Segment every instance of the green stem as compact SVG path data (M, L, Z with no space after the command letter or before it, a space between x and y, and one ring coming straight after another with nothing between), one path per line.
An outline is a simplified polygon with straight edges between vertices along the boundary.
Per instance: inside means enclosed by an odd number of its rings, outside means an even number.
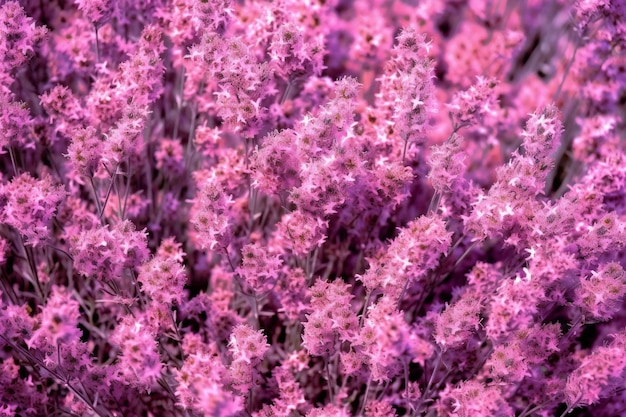
M116 164L115 171L111 174L110 172L109 174L111 177L111 181L108 188L104 203L103 203L101 211L99 215L100 220L102 221L104 214L104 212L108 203L110 195L114 185L115 179L117 175L119 167L119 164Z
M432 385L434 381L434 378L438 370L442 360L443 352L439 352L437 357L435 366L432 372L426 388L423 393L418 403L415 408L414 416L417 416L421 410L421 408L427 396L430 396L430 392Z
M432 197L430 202L427 214L433 213L433 212L437 211L441 196L441 194L439 191L435 191L435 192Z
M93 176L90 177L90 182L93 193L96 206L97 210L97 214L100 219L102 218L103 209L102 208L100 200L98 194L97 188L96 188Z
M405 162L406 154L408 143L408 138L404 138L404 144L402 156L402 163L404 164Z
M185 77L185 69L183 66L180 73L180 78L179 85L176 92L176 98L175 96L177 106L176 113L175 121L172 136L173 141L177 138L179 127L180 119L182 108Z
M44 302L44 294L39 280L37 268L34 254L32 248L24 244L24 243L18 231L18 235L26 256L33 279L34 280L33 285L34 286L40 301Z
M125 219L127 206L128 197L129 193L132 174L131 167L131 161L130 157L128 157L127 164L127 173L126 175L127 179L125 192L124 196L124 200L122 208L122 220Z
M560 95L561 92L568 75L573 63L574 63L577 52L580 46L580 41L577 41L574 51L571 58L566 67L559 85L553 97L553 101L556 102L556 101Z
M12 146L9 146L9 152L15 176L19 175L19 171L20 172L17 166L16 159L16 157Z
M326 376L328 388L329 393L330 403L334 404L334 393L331 381L330 370L330 358L328 358L325 364Z
M577 406L578 401L582 398L582 393L572 404L567 407L563 413L561 413L559 417L564 417Z
M372 380L372 376L370 372L370 374L368 380L364 397L360 408L359 415L363 415L364 410L365 410L371 385Z
M99 48L100 50L99 44L98 27L96 23L94 22L95 37L96 43L96 63L99 63L100 61L100 55Z

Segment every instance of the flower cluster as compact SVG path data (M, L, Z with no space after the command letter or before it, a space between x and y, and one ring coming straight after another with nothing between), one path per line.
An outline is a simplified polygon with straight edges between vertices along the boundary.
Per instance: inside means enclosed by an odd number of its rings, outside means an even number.
M358 319L351 306L350 302L352 297L346 284L340 283L329 283L319 280L311 289L311 298L310 305L312 312L307 316L307 320L304 324L304 331L302 336L303 344L311 355L328 356L337 352L339 341L351 341L358 329Z
M62 187L54 184L52 176L44 176L40 179L33 178L27 172L16 177L9 183L0 186L0 222L11 226L26 238L26 243L34 246L43 244L50 239L52 222L56 211L65 194Z
M364 357L370 371L372 381L388 381L399 373L402 368L408 366L409 361L422 364L433 354L433 346L418 336L403 319L402 314L395 309L395 300L385 296L374 305L369 308L367 317L359 334L355 340L354 346L357 352Z
M83 230L80 237L75 235L70 237L70 249L77 272L88 277L93 277L104 281L113 280L119 278L125 268L134 268L142 264L148 257L148 252L145 232L136 231L133 224L126 220L112 228L105 226L97 226L88 230Z
M148 387L153 386L156 380L160 377L160 373L163 365L160 360L156 342L150 329L146 323L131 316L125 316L118 325L115 331L111 336L111 341L120 348L119 365L116 370L122 380L129 384Z
M429 119L437 110L433 80L434 76L434 63L429 56L431 45L424 34L419 34L412 28L405 28L397 38L397 44L394 48L391 60L387 63L384 74L380 80L382 87L377 99L377 105L384 113L380 115L381 119L393 122L393 134L398 136L404 144L403 156L405 156L408 144L420 143L423 139Z
M37 321L37 327L32 336L28 341L29 346L36 346L41 347L46 345L50 345L56 348L59 345L68 345L77 340L83 335L78 326L80 315L78 302L72 299L66 288L54 286L46 304Z
M180 248L180 244L175 242L174 238L168 238L163 240L158 249L155 257L140 266L140 272L137 279L142 284L142 288L152 299L155 303L162 304L172 304L175 300L180 304L183 294L183 288L186 281L186 276L183 264L183 260L184 254Z
M451 240L451 233L446 230L445 222L438 215L423 216L409 223L399 234L380 257L370 260L370 265L367 271L360 279L370 292L381 288L385 294L391 297L399 297L407 286L424 279L427 273L439 264L439 259L441 255L446 253L450 246Z
M214 174L202 181L193 205L190 221L198 234L198 238L202 246L213 250L217 245L224 246L228 245L230 225L228 212L230 207L233 203L232 197L227 196L217 177Z
M467 231L474 234L477 239L494 238L497 234L508 235L516 223L527 230L532 228L527 219L536 208L535 196L543 194L546 187L546 181L549 173L553 166L552 158L559 141L561 130L561 123L558 117L557 110L554 106L547 106L542 111L533 113L526 124L526 128L522 133L522 143L523 153L515 153L509 163L499 169L497 182L493 184L487 193L481 193L473 204L472 214L465 223Z
M233 359L229 369L229 375L235 390L247 394L258 379L257 370L257 365L261 362L269 347L264 336L260 331L256 331L246 324L233 327L228 346Z
M35 24L34 20L26 14L19 2L15 1L7 1L0 8L0 50L0 57L2 77L2 85L6 86L5 80L8 74L15 73L34 53L34 46L43 39L47 32L46 28Z

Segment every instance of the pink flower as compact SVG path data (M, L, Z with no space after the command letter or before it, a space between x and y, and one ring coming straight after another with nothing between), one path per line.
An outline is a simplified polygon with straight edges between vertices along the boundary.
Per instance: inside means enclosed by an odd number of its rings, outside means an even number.
M299 175L301 163L297 155L293 151L296 146L296 133L290 129L279 132L275 131L267 135L263 140L262 147L256 149L251 158L250 165L255 186L261 191L270 194L277 194L293 188L299 186L301 181Z
M392 121L393 129L404 144L403 157L409 144L423 142L429 118L437 111L437 106L434 96L434 63L428 56L431 45L426 39L426 35L418 34L414 28L407 27L397 36L397 45L393 48L391 60L387 62L384 75L380 78L381 86L380 91L377 96L376 107L382 111L381 119Z
M241 361L253 366L261 361L269 348L266 337L260 331L256 331L249 326L241 324L235 327L232 331L229 342L229 349L233 357L235 362Z
M242 265L238 268L238 272L246 282L255 292L266 291L271 289L278 278L283 262L277 254L273 254L266 246L257 242L245 245L242 250Z
M441 415L447 415L451 417L470 417L480 415L488 415L506 417L511 417L515 415L512 408L506 402L504 394L497 385L492 385L488 386L478 381L471 380L469 381L462 381L456 388L446 387L438 404L437 408Z
M34 122L31 117L26 103L14 101L12 94L4 92L0 90L0 105L3 110L0 116L0 153L5 153L9 147L14 147L20 149L35 149L35 143L30 131Z
M626 293L626 279L624 271L620 264L616 263L609 263L600 266L597 271L591 271L591 277L581 278L580 283L580 287L576 289L576 296L575 305L581 307L585 313L596 319L604 321L609 320L622 308L622 299Z
M229 241L231 224L229 213L234 202L231 196L227 195L221 183L214 173L202 179L199 185L198 195L193 201L191 216L190 221L196 232L201 247L213 250L217 246L226 247Z
M124 268L136 268L148 258L147 237L144 231L136 231L134 225L128 220L117 224L114 228L102 226L80 231L80 235L70 235L70 252L74 259L74 266L78 272L86 276L105 281L114 280L120 278Z
M129 315L124 317L116 327L111 337L111 341L119 350L117 371L120 377L125 383L146 389L150 389L160 377L163 364L161 363L157 347L157 343L151 330L147 325L145 321L136 318Z
M71 295L65 287L53 286L51 293L47 300L46 304L38 318L39 325L28 342L29 347L37 347L42 349L46 346L51 346L56 350L57 344L68 345L78 341L82 335L82 331L78 327L80 315L79 308L79 304Z
M457 93L452 97L451 102L447 106L450 112L450 116L455 130L464 125L481 122L483 117L495 113L497 105L496 91L497 81L496 79L478 76L475 84L471 86L468 90L464 90Z
M14 178L9 184L0 185L0 222L13 226L22 235L26 237L26 244L37 246L42 244L49 240L51 222L59 205L66 195L63 187L54 185L52 177L45 175L39 180L31 177L27 172Z
M337 281L330 283L319 279L311 288L311 300L310 304L311 314L307 315L307 320L304 324L304 332L302 336L303 344L309 354L318 356L331 355L337 351L338 345L337 341L350 341L358 332L358 319L351 306L352 297L349 285Z
M73 0L77 5L78 9L83 13L85 17L95 24L97 22L105 16L110 10L110 0Z
M381 288L385 294L391 297L400 297L404 286L417 282L425 276L427 272L437 266L441 255L446 253L450 246L452 233L447 231L445 222L438 216L433 214L426 216L421 216L404 227L381 256L370 261L370 268L359 278L370 291Z
M434 347L414 333L404 319L402 312L396 310L396 300L384 295L376 304L369 307L367 317L359 334L353 339L355 348L367 358L372 380L377 381L387 381L396 376L402 368L404 361L424 364L424 361L432 355Z
M437 317L435 334L434 336L437 343L444 349L457 347L461 345L471 337L472 333L479 329L481 320L479 316L482 302L481 297L477 292L471 291L467 291L461 295L459 299L449 306Z
M68 149L67 156L74 169L80 174L89 177L93 177L97 170L103 150L104 141L93 127L90 126L85 128L79 128L71 132L72 141Z
M583 358L579 366L568 376L564 393L569 404L579 406L590 405L599 401L601 397L608 395L610 389L623 383L626 367L626 356L625 352L626 342L624 331L614 335L614 342L608 346L599 346L588 355Z
M326 239L326 230L328 223L315 216L296 210L296 211L283 215L280 222L277 226L276 235L276 239L295 254L299 256L305 256L314 248L323 244Z
M139 267L138 281L142 284L142 288L152 299L156 303L163 305L171 305L175 300L179 305L183 297L183 288L187 279L185 269L182 262L184 254L181 249L180 244L175 242L174 238L168 238L163 240L157 251L156 256Z
M47 32L46 28L40 26L36 26L34 20L26 15L24 10L17 1L9 1L0 6L0 67L2 72L13 73L28 60L33 53L35 44L42 40Z
M159 149L155 151L156 167L157 169L161 170L168 180L174 180L180 177L185 168L184 163L184 153L183 148L180 142L176 140L162 139L159 143Z

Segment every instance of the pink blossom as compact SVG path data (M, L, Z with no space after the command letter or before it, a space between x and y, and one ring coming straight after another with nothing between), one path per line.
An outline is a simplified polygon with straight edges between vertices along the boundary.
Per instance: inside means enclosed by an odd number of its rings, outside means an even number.
M41 245L51 238L51 222L59 205L66 195L62 187L54 184L51 176L45 175L40 179L36 179L25 173L16 177L9 183L0 186L0 221L13 227L26 238L26 243L35 246Z

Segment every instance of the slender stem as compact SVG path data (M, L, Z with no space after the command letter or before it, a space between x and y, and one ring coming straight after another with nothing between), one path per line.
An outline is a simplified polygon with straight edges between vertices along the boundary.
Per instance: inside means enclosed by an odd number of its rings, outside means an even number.
M456 269L456 268L462 261L472 250L479 242L480 241L474 241L459 258L455 263L453 266L452 270Z
M168 311L173 324L176 335L178 339L180 357L183 364L184 362L184 355L182 349L182 338L180 334L176 320L172 312L170 307L168 305Z
M446 256L448 257L453 254L454 250L461 244L465 236L463 233L451 247L448 252Z
M192 113L188 137L185 154L185 167L190 166L193 158L193 142L195 131L195 126L197 115L197 104L192 105Z
M165 379L163 375L161 375L161 376L157 381L161 387L163 387L172 397L174 400L176 397L176 396L172 389L169 385Z
M178 87L176 93L176 106L177 104L176 114L172 136L173 141L177 138L183 101L183 96L185 77L185 67L183 66L180 72L180 78Z
M65 176L61 173L57 165L54 160L54 157L49 147L46 147L46 152L51 165L60 180L65 184L66 182Z
M401 292L399 296L397 301L398 307L399 309L400 303L406 292L409 283L410 277L407 276L405 283Z
M582 313L579 312L578 316L570 325L570 327L566 333L561 339L560 342L562 344L569 342L572 337L575 336L576 332L578 331L581 326L582 328L584 318Z
M290 94L293 84L292 77L290 77L287 82L287 84L279 102L280 105L282 105L288 98Z
M231 268L233 273L236 273L236 269L229 255L227 247L223 247L222 250L223 248L226 257Z
M126 214L127 204L130 187L131 180L132 176L131 165L131 160L129 155L127 162L127 173L126 178L127 176L126 187L124 196L124 200L122 208L122 219L124 219Z
M8 281L8 280L4 273L0 270L0 282L4 290L3 293L7 294L10 300L13 305L17 305L18 304L18 300L17 296L15 292Z
M327 358L325 366L327 383L328 387L330 402L334 404L334 394L331 382L330 369L330 358Z
M117 182L117 169L113 178L112 176L113 185L117 199L118 218L123 221L122 214L121 197L119 188Z
M257 192L253 186L249 176L248 176L247 180L248 192L248 208L249 214L248 229L247 233L249 238L253 230L256 217L256 198Z
M256 329L260 329L259 309L258 305L258 301L256 293L255 294L253 289L253 294L250 296L253 315Z
M434 378L439 368L443 354L443 352L440 352L437 357L436 364L432 372L427 386L425 392L429 391L434 381Z
M97 209L97 214L99 218L102 218L103 208L102 208L97 189L95 185L94 179L93 176L90 176L90 182L94 197L95 202Z
M491 355L494 350L494 346L489 346L485 353L480 360L478 360L469 375L468 374L468 379L473 377L482 369L484 365Z
M319 246L316 246L316 247L311 258L310 262L307 262L307 281L310 282L315 272L315 268L318 256L319 250Z
M19 175L19 170L17 166L15 154L12 146L9 146L9 150L11 161L13 167L14 173L15 176Z
M402 156L402 163L404 164L405 162L406 154L408 143L408 138L404 138L404 144Z
M95 35L96 45L96 62L99 63L100 61L99 42L98 29L98 25L94 22Z
M436 361L435 366L431 374L430 378L426 387L418 403L415 408L414 416L417 416L420 411L423 404L426 398L430 395L430 391L433 383L434 382L434 378L439 368L443 354L443 352L439 352Z
M38 275L37 267L34 254L32 250L32 247L25 245L18 231L19 239L26 255L27 261L29 265L34 282L33 283L34 286L40 301L44 301L44 296Z
M390 384L390 380L386 380L388 381L385 381L383 388L376 396L376 401L380 401L383 397L384 398L389 388Z
M108 188L104 203L102 207L102 210L99 216L102 221L104 214L105 210L109 200L110 195L114 185L115 179L117 175L119 167L119 164L117 164L115 169L112 175L110 173L111 177L111 181Z
M441 193L439 191L435 191L435 192L432 197L430 202L427 214L434 212L438 209L439 202L441 197Z
M580 41L577 41L573 54L564 71L562 78L558 87L553 97L553 101L556 101L560 95L562 88L563 87L573 63L574 63L577 52L580 46Z
M371 291L367 291L367 293L364 304L363 309L361 316L359 320L359 328L362 328L363 325L364 317L366 313L370 298L371 294Z
M533 403L529 403L521 413L518 417L525 417L536 411L537 411L542 408L541 404L534 407L532 407Z
M410 401L409 398L409 383L408 366L407 359L403 360L404 375L405 381L405 399L409 407L409 408L413 408L413 406Z
M582 393L572 404L568 406L565 410L559 417L563 417L565 416L577 406L578 401L582 398Z
M363 413L366 407L367 402L371 384L372 380L372 376L370 372L368 379L368 380L364 397L358 415L363 415Z

